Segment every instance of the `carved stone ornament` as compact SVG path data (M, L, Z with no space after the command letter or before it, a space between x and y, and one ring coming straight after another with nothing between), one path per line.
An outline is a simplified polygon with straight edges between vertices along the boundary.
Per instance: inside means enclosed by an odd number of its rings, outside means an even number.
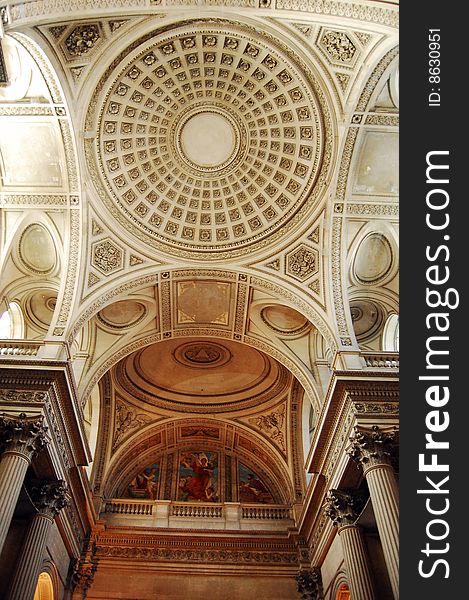
M326 31L321 40L320 44L327 53L332 61L340 63L350 63L356 52L356 48L351 40L345 32L330 31Z
M70 34L65 41L66 48L72 57L81 57L94 47L93 46L99 41L100 37L99 27L95 24L89 24L76 27Z
M347 525L353 525L357 519L365 503L365 498L363 494L356 492L346 491L331 489L328 493L325 500L325 508L324 512L333 522L334 526L341 527Z
M347 453L365 469L373 466L385 464L391 466L394 452L397 446L398 436L398 431L395 426L382 428L374 424L371 429L355 426L354 435L350 438L352 443Z
M71 581L72 587L75 592L81 592L83 598L86 598L87 593L93 582L98 565L98 560L90 560L82 559L80 560L76 560L72 567Z
M287 260L286 273L299 280L303 281L312 275L318 273L319 267L319 256L317 251L309 248L305 245L301 245L292 252L287 255Z
M301 570L296 577L297 585L297 589L301 596L301 600L321 600L323 597L323 588L320 567L314 567L313 569L307 570Z
M115 217L141 239L152 244L161 243L165 249L180 256L193 256L194 251L207 253L242 252L250 244L262 245L293 225L294 219L318 202L323 190L319 184L329 165L331 143L327 102L314 75L290 47L284 47L279 40L246 26L224 20L222 25L202 18L156 31L123 51L99 82L87 116L87 124L97 122L97 140L88 146L87 155L93 182Z
M68 488L67 484L64 480L52 481L40 480L32 483L29 493L30 497L38 512L52 519L57 515L59 511L69 505L69 499L67 494Z
M44 425L42 416L30 418L24 413L20 413L17 417L4 415L0 415L0 452L14 452L22 455L29 460L38 452L43 449L48 442L46 434L48 428Z

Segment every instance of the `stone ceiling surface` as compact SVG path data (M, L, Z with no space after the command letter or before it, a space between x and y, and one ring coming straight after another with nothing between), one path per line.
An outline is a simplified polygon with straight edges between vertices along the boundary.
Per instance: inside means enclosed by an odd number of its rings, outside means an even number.
M88 163L99 194L122 225L141 239L170 253L193 258L220 257L245 251L247 246L263 244L288 230L294 217L318 204L320 198L319 175L326 165L325 101L314 76L293 52L271 37L249 27L223 20L201 20L179 23L148 35L132 44L115 59L98 84L87 117L87 128L97 129L97 136L92 149L88 148Z
M142 409L155 408L165 411L204 413L214 414L251 409L271 400L275 400L286 391L290 379L285 368L265 354L247 346L227 339L214 341L210 339L190 338L179 339L175 338L148 346L128 356L114 367L115 378L121 393L140 405Z

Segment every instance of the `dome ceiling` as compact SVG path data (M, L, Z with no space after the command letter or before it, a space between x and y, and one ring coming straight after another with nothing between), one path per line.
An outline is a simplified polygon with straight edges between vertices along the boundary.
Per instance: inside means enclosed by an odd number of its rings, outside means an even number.
M278 400L279 395L286 392L290 377L286 369L273 359L249 346L228 340L214 340L194 338L168 340L148 346L128 356L115 367L115 376L122 394L129 395L132 401L143 402L142 407L149 404L159 409L184 412L213 413L244 410L255 407L270 400Z
M283 232L294 216L318 203L317 178L325 163L326 132L324 125L325 108L322 93L315 86L315 78L292 52L274 39L251 28L226 21L203 21L183 23L149 35L128 47L112 64L98 84L87 119L87 128L97 129L95 144L88 148L88 159L99 193L118 220L141 239L154 245L162 242L164 250L184 256L194 256L194 251L203 251L203 255L222 256L224 251L235 252L263 240L270 235Z

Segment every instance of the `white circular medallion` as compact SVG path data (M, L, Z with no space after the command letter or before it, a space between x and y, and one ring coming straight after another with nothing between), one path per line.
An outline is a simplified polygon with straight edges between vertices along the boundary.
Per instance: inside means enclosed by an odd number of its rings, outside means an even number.
M223 166L232 157L236 144L236 138L235 133L231 124L223 115L209 112L201 112L188 119L181 128L181 150L190 162L203 168L206 167L210 168Z

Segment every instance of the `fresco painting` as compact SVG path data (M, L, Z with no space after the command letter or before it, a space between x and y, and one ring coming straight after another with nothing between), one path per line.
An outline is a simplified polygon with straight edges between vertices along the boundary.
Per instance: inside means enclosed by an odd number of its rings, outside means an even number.
M197 450L181 452L179 462L179 476L177 496L177 500L184 501L219 502L218 461L218 456L216 453Z
M160 468L159 464L155 463L148 466L142 471L140 472L133 478L128 487L128 493L130 497L135 498L156 500L158 496L158 484Z
M239 501L247 503L275 503L271 493L257 475L251 470L244 465L238 462L238 479Z

